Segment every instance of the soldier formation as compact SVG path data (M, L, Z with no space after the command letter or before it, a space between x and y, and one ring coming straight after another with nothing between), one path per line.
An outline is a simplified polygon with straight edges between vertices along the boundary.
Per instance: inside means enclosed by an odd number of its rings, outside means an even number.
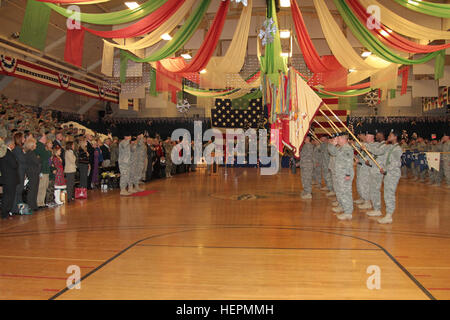
M351 220L355 203L360 210L367 210L366 215L370 217L379 217L378 222L382 224L388 224L393 222L393 216L396 206L396 192L398 184L403 172L403 176L411 175L413 180L424 181L428 174L430 184L440 185L444 176L448 185L445 187L450 188L450 145L449 136L444 134L440 142L436 139L428 144L421 138L416 139L408 145L402 137L402 132L391 130L386 140L383 132L371 131L357 133L358 142L349 139L348 133L344 132L334 134L330 137L321 137L319 142L317 138L310 135L307 136L300 152L301 179L303 187L301 199L312 199L312 185L316 184L322 191L327 191L326 195L332 199L333 210L339 220ZM419 151L432 151L441 153L440 162L440 169L420 170L418 165L414 163L408 168L402 160L407 150L406 146L412 146ZM352 189L355 172L356 165L356 190L359 198L354 201ZM384 201L386 209L386 213L383 218L382 207L381 188L384 184Z

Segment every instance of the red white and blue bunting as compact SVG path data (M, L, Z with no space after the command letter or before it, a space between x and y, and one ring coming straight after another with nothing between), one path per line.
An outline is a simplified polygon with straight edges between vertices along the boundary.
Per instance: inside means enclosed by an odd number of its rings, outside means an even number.
M0 55L0 74L4 74L35 82L44 85L93 98L108 101L115 103L119 103L119 92L107 89L96 84L83 80L81 80L45 67L12 57Z

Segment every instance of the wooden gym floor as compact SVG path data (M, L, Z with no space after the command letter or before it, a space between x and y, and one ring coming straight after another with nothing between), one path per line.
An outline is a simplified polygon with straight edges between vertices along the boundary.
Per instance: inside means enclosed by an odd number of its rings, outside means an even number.
M151 182L144 188L159 191L144 197L119 197L118 191L92 193L89 200L39 212L32 216L24 216L0 222L0 299L316 299L450 299L450 190L401 179L397 196L398 204L393 225L379 225L356 208L353 221L340 223L331 211L331 204L323 192L315 188L312 200L300 200L300 174L292 175L285 169L277 176L261 176L256 169L228 169L226 177L222 167L218 176L209 177L202 171ZM67 268L72 265L80 267L82 280L80 289L66 290ZM367 273L368 266L379 266L381 289L368 290L366 283L371 274Z

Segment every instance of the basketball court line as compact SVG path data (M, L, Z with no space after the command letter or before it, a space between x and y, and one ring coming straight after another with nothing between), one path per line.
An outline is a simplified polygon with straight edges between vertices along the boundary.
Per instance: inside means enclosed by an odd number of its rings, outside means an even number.
M325 231L315 230L304 230L296 228L263 228L261 229L270 229L293 230L298 230L331 234L339 236L347 237L355 239L371 244L375 246L385 253L398 268L405 273L408 278L431 300L437 300L415 277L382 246L372 241L358 237L354 236ZM93 270L88 273L82 277L79 282L80 283L84 280L98 271L111 262L115 260L123 254L129 250L145 241L155 238L163 237L168 235L177 234L193 231L204 230L218 229L219 228L209 227L211 228L193 229L189 229L170 232L157 235L150 236L142 239L135 242L104 262ZM53 300L57 298L71 289L67 287L59 292L53 296L48 299ZM243 228L247 228L251 229L254 227L222 227L223 229L232 228L238 229ZM79 283L73 284L75 285Z

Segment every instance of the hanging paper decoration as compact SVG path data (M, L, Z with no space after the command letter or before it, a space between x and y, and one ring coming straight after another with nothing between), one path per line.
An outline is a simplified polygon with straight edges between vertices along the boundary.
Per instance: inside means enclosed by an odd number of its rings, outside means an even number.
M280 72L284 74L287 72L287 58L281 57L282 50L280 37L277 25L277 20L276 11L275 0L269 0L267 8L267 20L273 22L276 31L272 34L273 36L273 41L270 43L266 43L264 52L264 56L260 53L259 42L258 40L258 56L260 61L262 73L266 74L270 81L274 84L278 85L279 77Z
M20 34L19 41L25 44L40 50L43 51L45 46L46 39L51 10L47 6L47 4L43 3L33 0L29 0L27 3L24 17Z
M366 94L365 98L364 96L364 101L366 102L369 107L373 107L379 103L379 96L375 90L372 91Z
M188 101L189 100L185 99L183 100L178 102L176 106L178 111L178 112L183 113L187 113L189 110L191 106Z
M277 27L274 22L273 18L269 18L264 21L263 25L263 29L260 29L259 36L260 39L262 39L262 43L264 46L273 42L274 40L274 35L277 31Z

